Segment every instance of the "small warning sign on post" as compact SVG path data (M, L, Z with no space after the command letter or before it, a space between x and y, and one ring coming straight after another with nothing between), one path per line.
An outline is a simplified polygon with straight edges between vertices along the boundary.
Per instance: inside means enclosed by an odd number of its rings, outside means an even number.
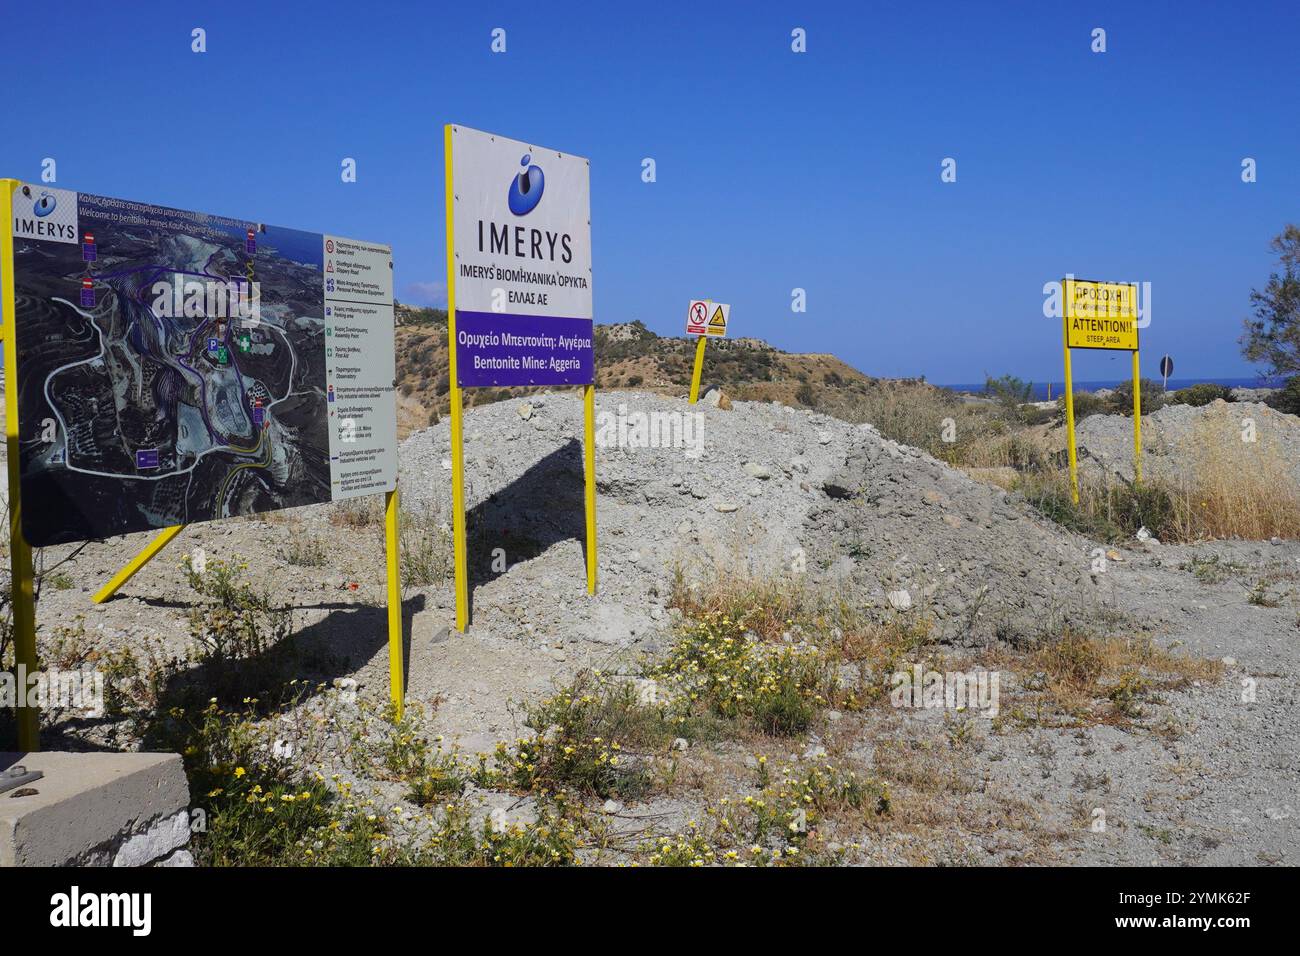
M726 335L731 305L713 302L709 300L693 300L688 308L687 333L696 335L722 337Z

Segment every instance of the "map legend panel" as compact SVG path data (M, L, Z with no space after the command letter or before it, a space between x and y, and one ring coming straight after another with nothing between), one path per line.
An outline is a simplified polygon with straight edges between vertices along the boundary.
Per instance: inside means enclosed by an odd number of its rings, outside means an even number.
M327 235L322 241L326 280L324 301L331 493L336 500L395 489L396 484L397 438L396 431L395 354L391 248Z

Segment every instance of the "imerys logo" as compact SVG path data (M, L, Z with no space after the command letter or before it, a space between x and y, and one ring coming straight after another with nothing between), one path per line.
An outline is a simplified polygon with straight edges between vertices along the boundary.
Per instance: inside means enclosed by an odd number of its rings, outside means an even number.
M526 153L522 158L520 164L523 170L514 177L509 188L508 203L510 211L517 216L524 216L533 210L541 200L544 189L544 177L542 169L531 162L531 154Z
M571 236L539 228L528 228L521 225L511 225L509 221L499 224L487 222L487 235L484 230L485 220L479 219L478 224L478 251L556 262L558 248L560 262L571 263L573 256ZM532 163L531 153L525 153L520 160L522 171L515 175L508 190L508 207L513 216L522 217L534 210L540 202L545 188L544 174L540 167Z
M13 231L15 238L76 244L79 240L78 219L78 198L75 192L22 184L14 194L14 218Z
M57 207L57 199L47 191L43 191L40 198L34 201L34 214L38 217L43 218L51 214Z

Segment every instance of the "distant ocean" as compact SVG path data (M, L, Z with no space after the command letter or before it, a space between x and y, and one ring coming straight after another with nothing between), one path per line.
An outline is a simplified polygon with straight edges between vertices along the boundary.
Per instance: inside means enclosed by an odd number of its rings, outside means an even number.
M1280 388L1286 383L1286 377L1255 377L1237 378L1169 378L1168 390L1172 391L1200 383L1209 383L1222 385L1232 388ZM1105 388L1112 389L1123 382L1131 379L1117 380L1077 381L1073 383L1075 391L1094 391ZM958 392L982 393L986 390L984 383L974 384L940 385ZM1034 382L1033 395L1035 401L1048 400L1049 383ZM1051 382L1050 395L1054 400L1064 392L1064 382Z

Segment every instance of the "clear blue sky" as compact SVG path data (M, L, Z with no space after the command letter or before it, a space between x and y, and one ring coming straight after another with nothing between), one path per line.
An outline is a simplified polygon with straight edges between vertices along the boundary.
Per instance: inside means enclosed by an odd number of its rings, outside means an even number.
M43 157L58 159L58 186L393 244L399 299L444 303L443 123L457 122L591 157L596 320L641 319L659 333L680 335L687 299L701 295L733 303L733 328L791 350L834 352L866 372L960 383L1007 371L1040 381L1061 377L1059 326L1041 317L1042 284L1070 271L1082 277L1151 280L1155 320L1143 336L1144 371L1151 375L1162 351L1175 355L1178 377L1250 375L1236 342L1251 288L1263 286L1274 264L1267 242L1300 212L1300 3L1154 3L541 3L35 2L6 0L0 55L12 108L0 144L0 175L37 180ZM1121 377L1127 358L1089 352L1077 361L1079 379ZM191 28L207 29L208 53L191 53ZM342 158L358 160L358 183L340 182ZM791 288L807 289L808 312L790 312ZM1242 158L1258 160L1258 183L1241 183ZM790 52L792 28L806 28L808 53ZM957 183L940 182L942 158L957 159ZM1090 52L1092 28L1107 30L1107 53ZM507 30L507 53L489 51L494 27ZM658 182L641 182L642 158L656 159Z

